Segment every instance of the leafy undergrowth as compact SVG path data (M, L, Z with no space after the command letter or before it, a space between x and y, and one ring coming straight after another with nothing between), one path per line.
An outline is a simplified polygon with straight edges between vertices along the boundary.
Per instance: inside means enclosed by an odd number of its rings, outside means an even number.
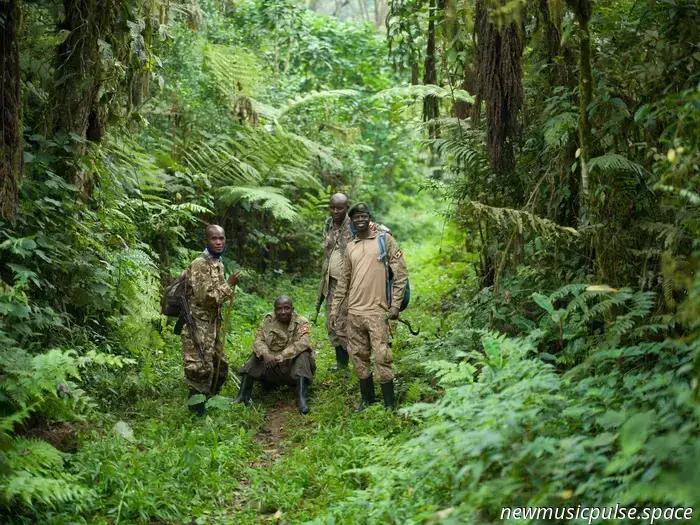
M383 409L378 386L378 403L362 413L354 413L359 401L359 386L355 374L329 371L336 361L326 337L323 311L312 331L318 370L311 393L311 413L305 417L297 413L291 386L265 392L256 384L253 405L247 408L231 402L238 392L233 373L218 398L209 401L206 417L196 418L186 408L186 390L182 382L179 339L163 329L164 343L145 356L140 366L125 373L109 368L94 371L85 379L96 406L80 427L77 452L66 456L68 469L88 492L78 505L56 505L54 509L38 507L25 518L13 518L15 522L39 520L43 523L143 523L147 522L256 523L267 520L297 523L314 519L339 502L368 487L372 477L358 470L374 463L378 443L404 443L416 432L416 422ZM410 267L413 296L409 310L402 315L422 330L418 337L411 336L401 323L393 327L397 401L401 405L436 400L440 393L427 382L419 359L412 353L450 327L447 313L454 299L454 282L465 270L464 258L451 240L451 229L444 238L447 249L440 255L438 242L401 242ZM297 312L312 318L316 286L315 279L299 280L287 276L263 277L246 273L235 298L227 350L232 372L238 370L249 356L254 333L264 313L271 310L271 301L280 294L292 294Z

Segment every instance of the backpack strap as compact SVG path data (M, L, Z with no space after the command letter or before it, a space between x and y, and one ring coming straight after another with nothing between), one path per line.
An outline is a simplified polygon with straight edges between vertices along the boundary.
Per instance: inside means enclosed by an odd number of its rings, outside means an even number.
M393 273L390 267L386 249L386 242L385 238L386 232L380 231L378 234L378 240L380 251L380 255L377 259L384 264L386 277L386 295L387 305L391 308L392 288L393 282L392 273Z

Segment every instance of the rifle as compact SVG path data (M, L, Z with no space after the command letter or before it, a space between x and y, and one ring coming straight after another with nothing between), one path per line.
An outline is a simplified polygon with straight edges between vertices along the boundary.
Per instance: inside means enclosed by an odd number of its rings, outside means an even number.
M316 304L316 308L315 315L312 320L313 324L316 325L320 311L322 305L325 298L323 294L321 294L318 299Z
M204 363L204 349L196 329L196 325L194 320L192 317L188 302L185 296L183 294L180 298L182 307L181 310L181 314L175 327L175 333L177 334L181 333L182 325L185 324L189 327L189 332L192 339L199 352L200 358Z

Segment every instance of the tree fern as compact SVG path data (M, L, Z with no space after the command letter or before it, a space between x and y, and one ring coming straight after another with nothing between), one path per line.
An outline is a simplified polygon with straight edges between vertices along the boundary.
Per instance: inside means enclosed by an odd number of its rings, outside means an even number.
M287 102L278 109L278 118L281 118L290 113L303 106L314 103L321 100L334 99L342 97L356 97L360 95L359 91L348 89L344 89L340 90L314 91L297 97Z
M204 49L204 66L212 75L215 86L224 100L232 105L238 96L255 96L262 81L262 68L257 58L251 53L243 49L219 44L208 43Z
M401 87L391 88L381 91L370 97L370 101L375 102L383 102L398 99L402 99L421 100L428 96L439 98L439 99L452 98L457 101L461 101L470 103L474 103L474 97L470 95L467 91L458 89L452 90L431 84L425 85L414 85Z
M218 193L223 201L230 204L235 204L241 201L258 203L260 207L271 212L276 218L291 221L297 216L297 211L291 203L289 199L283 195L281 189L272 187L259 187L227 186L219 189Z

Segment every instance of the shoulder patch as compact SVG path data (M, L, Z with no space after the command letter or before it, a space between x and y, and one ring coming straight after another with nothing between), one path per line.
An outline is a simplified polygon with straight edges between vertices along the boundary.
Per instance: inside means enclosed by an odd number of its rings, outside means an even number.
M403 254L402 251L403 250L399 250L395 253L394 258L401 258Z
M305 326L301 326L298 330L298 334L300 335L304 335L310 332L310 330L308 326L304 325Z

